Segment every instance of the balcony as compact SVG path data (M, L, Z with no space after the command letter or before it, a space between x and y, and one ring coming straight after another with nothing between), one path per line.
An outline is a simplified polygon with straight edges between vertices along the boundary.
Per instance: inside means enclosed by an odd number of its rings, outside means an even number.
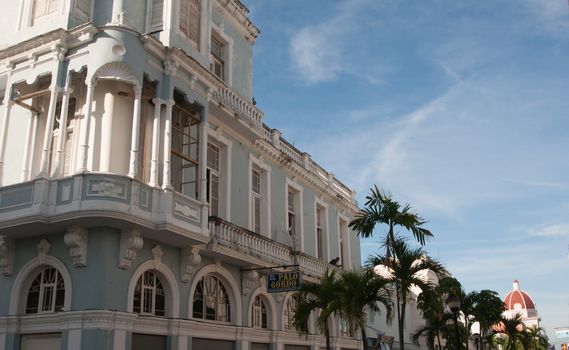
M230 255L246 263L263 267L290 265L295 265L295 255L292 247L285 245L216 217L209 217L209 224L212 246L211 250ZM339 270L340 269L316 258L304 253L297 252L297 262L302 273L305 275L317 278L323 275L329 269Z

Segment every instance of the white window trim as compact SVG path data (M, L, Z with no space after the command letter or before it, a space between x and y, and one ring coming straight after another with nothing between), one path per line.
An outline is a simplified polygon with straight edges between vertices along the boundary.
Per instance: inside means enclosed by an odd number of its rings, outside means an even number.
M220 147L220 204L219 213L221 218L230 221L231 219L231 187L232 179L231 175L232 161L232 148L233 142L228 138L223 135L221 130L218 126L217 130L213 129L211 124L208 123L207 134L208 141ZM221 201L223 201L223 205L221 205Z
M213 61L213 58L210 52L211 49L210 44L211 36L215 36L219 38L224 46L224 73L225 77L224 81L231 86L232 84L233 66L232 68L234 40L224 33L224 26L218 26L212 22L211 27L210 39L207 44L208 54L210 65Z
M275 302L271 295L265 292L266 286L261 286L254 291L251 295L248 305L248 313L249 327L253 327L253 317L252 313L253 305L254 301L257 296L261 296L264 302L268 313L267 317L268 321L267 330L275 330L277 326L277 310Z
M205 276L209 274L213 274L223 282L230 300L230 313L231 317L229 324L241 326L242 324L242 313L241 294L236 291L240 290L237 283L230 272L218 264L212 264L204 267L199 271L196 274L192 282L188 299L188 317L192 320L193 310L193 298L198 282ZM203 320L208 322L224 324L228 324L224 322L219 322L208 320Z
M9 315L24 314L25 308L25 303L27 298L28 290L39 269L45 267L52 267L58 270L63 278L65 285L65 294L63 311L69 311L71 307L72 285L71 277L65 265L59 260L51 256L46 256L42 259L37 257L29 261L19 272L14 282L11 293L9 308Z
M340 261L342 268L346 270L351 268L351 249L349 233L349 228L348 224L349 222L348 217L338 212L337 224L338 244L339 254L341 254L340 247L340 242L344 243L344 251L347 257L347 261L345 261L344 257L340 255ZM346 222L346 239L344 242L342 239L341 221Z
M299 251L304 252L304 227L303 194L303 187L287 177L285 181L285 230L288 234L288 192L291 187L293 194L293 199L297 198L298 206L295 210L295 226L297 238L297 242L300 242L300 247L296 247Z
M18 22L18 30L21 30L27 28L33 27L32 18L33 7L32 5L34 0L26 0L21 2L20 7ZM59 16L65 12L65 5L70 1L60 0L59 6L59 10L54 14L47 17L55 17Z
M332 259L330 256L329 228L329 208L327 203L315 197L314 210L314 231L315 253L314 257L317 255L318 249L317 232L316 234L317 226L317 217L318 213L317 208L321 207L323 211L323 217L321 221L321 225L323 233L323 257L319 258L323 260L328 260Z
M165 318L179 318L180 310L180 294L176 278L166 265L162 263L157 263L152 259L141 264L132 274L129 284L127 298L127 312L133 313L134 292L137 282L144 272L148 270L155 270L158 274L166 294L165 303Z
M254 231L254 223L253 223L251 210L252 206L252 172L253 168L257 168L261 170L261 186L262 196L261 200L262 210L265 209L261 213L261 234L265 233L268 238L271 238L271 180L271 167L265 163L262 159L250 154L249 157L249 166L247 182L248 196L248 226L251 231ZM265 222L263 226L263 214L265 214Z

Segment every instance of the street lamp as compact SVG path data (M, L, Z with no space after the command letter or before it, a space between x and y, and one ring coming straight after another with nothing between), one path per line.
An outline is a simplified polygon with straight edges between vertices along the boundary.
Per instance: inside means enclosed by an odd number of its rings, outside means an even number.
M451 311L453 315L453 317L455 328L455 335L457 348L455 349L460 350L461 348L461 343L459 337L457 315L460 308L460 302L459 298L451 294L447 297L446 302L447 305Z

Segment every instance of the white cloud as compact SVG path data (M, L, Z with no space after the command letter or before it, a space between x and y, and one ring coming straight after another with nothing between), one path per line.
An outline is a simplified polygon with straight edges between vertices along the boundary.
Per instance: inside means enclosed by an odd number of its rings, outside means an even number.
M552 237L569 237L569 223L560 223L558 224L554 224L543 226L539 228L536 228L530 231L530 235L531 234L535 236Z

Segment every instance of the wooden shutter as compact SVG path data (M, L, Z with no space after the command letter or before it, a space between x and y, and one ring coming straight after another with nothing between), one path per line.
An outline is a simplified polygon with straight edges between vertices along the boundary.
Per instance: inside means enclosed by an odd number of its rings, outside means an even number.
M89 22L90 20L91 4L91 0L76 0L75 11L75 15L78 20L82 22Z
M199 50L200 44L200 38L201 16L201 0L189 0L190 19L188 38L196 44Z
M189 0L181 0L180 5L180 19L179 28L182 33L184 33L187 37L189 34Z
M155 31L162 30L163 28L163 12L164 4L163 0L152 0L151 14L150 27L150 31Z

